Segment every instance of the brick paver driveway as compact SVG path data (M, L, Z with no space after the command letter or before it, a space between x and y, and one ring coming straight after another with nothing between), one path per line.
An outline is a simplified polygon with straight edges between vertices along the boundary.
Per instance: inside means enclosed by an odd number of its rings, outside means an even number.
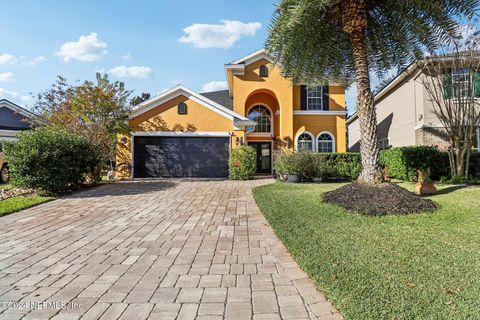
M258 180L249 182L165 180L121 183L103 186L14 214L0 218L0 302L0 319L123 319L127 320L160 319L341 319L341 317L300 269L274 234L253 200L251 187L272 181Z

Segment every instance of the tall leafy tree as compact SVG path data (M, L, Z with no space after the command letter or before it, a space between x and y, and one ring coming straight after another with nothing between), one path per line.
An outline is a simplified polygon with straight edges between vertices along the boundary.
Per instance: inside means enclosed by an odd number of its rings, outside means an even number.
M375 72L380 75L393 68L400 68L420 56L426 51L434 51L457 32L458 25L455 19L463 15L471 18L479 6L479 0L282 0L278 5L271 24L267 41L267 49L276 62L280 64L285 75L291 77L293 81L316 85L335 82L347 83L355 78L357 89L357 111L360 123L361 139L361 152L363 168L359 181L370 184L377 183L381 178L378 162L377 128L376 117L370 83L370 72Z
M37 94L34 108L38 116L37 120L39 125L78 134L86 137L100 148L101 153L106 161L114 159L114 144L117 134L129 132L128 123L128 117L132 107L129 102L130 91L126 90L123 82L117 81L113 82L108 79L107 75L96 74L96 82L88 81L75 85L70 85L64 77L58 76L56 81L51 88Z

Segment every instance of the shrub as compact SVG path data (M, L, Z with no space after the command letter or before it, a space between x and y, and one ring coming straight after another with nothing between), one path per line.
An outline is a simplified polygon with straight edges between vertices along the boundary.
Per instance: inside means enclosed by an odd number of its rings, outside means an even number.
M298 153L294 153L290 151L284 151L276 154L274 164L275 171L277 175L281 178L286 178L287 175L298 175L300 179L306 179L311 178L314 171L313 163L312 158L312 153L307 151L303 151Z
M256 152L254 148L249 146L242 146L235 149L232 149L229 160L230 178L233 180L246 180L253 179L256 169Z
M305 151L300 153L284 152L277 154L274 165L277 176L282 177L289 174L297 174L301 179L306 180L313 178L319 178L323 180L333 179L350 180L355 180L359 175L362 169L360 155L353 153L314 153Z
M409 146L407 147L399 147L380 151L380 164L385 169L388 176L402 180L409 181L415 181L417 178L417 170L423 170L429 172L432 179L438 179L443 175L448 174L449 170L448 155L439 151L435 146Z
M29 188L39 189L50 192L61 192L84 182L87 175L95 170L101 162L101 157L99 152L99 148L91 144L87 138L62 131L56 131L49 129L39 129L20 133L18 142L6 144L5 149L5 154L8 161L12 178L12 183L17 186Z
M331 179L352 180L356 180L362 171L362 167L360 154L356 153L316 153L314 156L314 160L316 167L324 170L316 173L316 176L324 180Z

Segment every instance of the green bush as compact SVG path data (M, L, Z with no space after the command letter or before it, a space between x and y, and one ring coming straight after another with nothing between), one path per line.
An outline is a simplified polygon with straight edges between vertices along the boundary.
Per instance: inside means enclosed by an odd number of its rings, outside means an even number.
M49 129L40 129L20 133L18 142L5 144L5 156L9 163L10 171L12 178L12 183L17 186L44 190L50 192L61 192L84 182L87 175L95 170L101 162L101 157L99 152L99 148L91 144L89 140L83 137L62 131L56 131Z
M432 179L438 179L442 176L448 174L449 170L448 154L441 152L434 146L409 146L407 147L399 147L380 151L380 165L386 170L386 174L391 177L406 181L415 181L417 178L417 170L423 170L429 172Z
M283 178L289 174L296 174L303 180L308 180L312 178L319 178L325 181L330 179L337 180L353 180L357 179L362 169L360 155L355 153L314 153L305 151L297 153L284 152L276 155L274 165L277 176Z
M362 171L362 167L360 154L356 153L316 153L314 156L315 167L321 170L316 172L316 176L324 180L331 179L352 180L356 180Z
M256 171L256 152L254 148L249 146L242 146L231 150L229 161L230 179L235 180L246 180L253 179L254 175Z

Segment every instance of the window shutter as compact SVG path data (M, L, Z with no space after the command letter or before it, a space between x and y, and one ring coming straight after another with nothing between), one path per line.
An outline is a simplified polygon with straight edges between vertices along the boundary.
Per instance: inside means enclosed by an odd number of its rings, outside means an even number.
M474 89L474 94L476 98L479 98L480 96L480 72L475 72Z
M443 81L444 91L443 93L444 99L451 99L453 96L452 77L451 71L449 68L443 75Z
M329 87L327 86L323 86L322 89L322 95L323 111L328 111L329 109Z
M307 110L307 87L306 85L302 85L300 86L301 92L301 110Z

